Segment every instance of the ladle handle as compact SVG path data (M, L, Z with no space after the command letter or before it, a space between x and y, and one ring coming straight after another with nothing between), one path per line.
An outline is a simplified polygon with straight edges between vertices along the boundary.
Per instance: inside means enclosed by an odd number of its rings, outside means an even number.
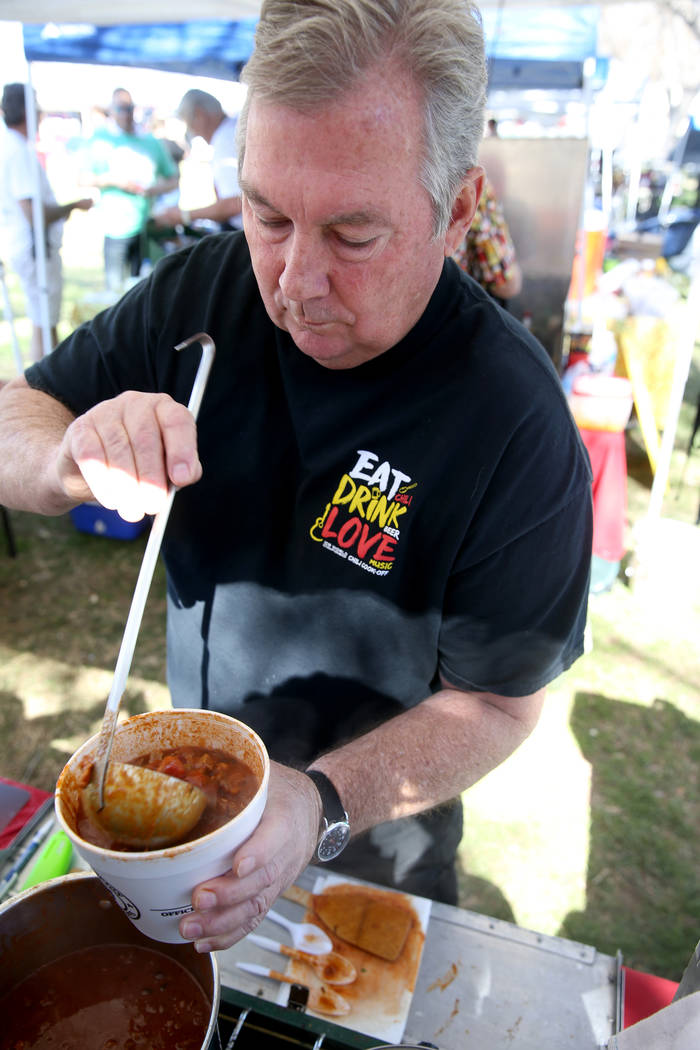
M136 584L117 660L112 684L107 702L93 769L99 791L99 807L104 806L104 783L120 704L130 669L145 606L165 530L177 488L170 484L164 505L154 518ZM188 404L188 408L196 421L215 353L215 344L207 333L199 333L176 345L174 349L179 351L196 342L201 344L202 354Z

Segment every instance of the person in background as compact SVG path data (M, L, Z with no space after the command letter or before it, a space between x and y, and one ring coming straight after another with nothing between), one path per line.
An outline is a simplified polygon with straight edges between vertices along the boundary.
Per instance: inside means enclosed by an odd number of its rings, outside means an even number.
M501 204L498 200L489 181L485 177L484 185L475 216L466 235L453 256L459 267L476 280L501 306L505 307L508 300L518 295L522 287L522 274L514 246Z
M86 211L94 204L91 198L82 198L58 205L44 168L39 164L33 145L28 141L25 87L23 83L11 83L4 86L2 98L2 113L7 130L0 143L0 224L3 228L4 249L7 253L7 263L18 276L25 295L28 315L32 323L30 352L32 361L43 357L44 348L39 277L36 257L33 202L38 177L42 203L46 242L46 274L51 348L57 345L57 326L60 316L63 284L61 250L64 220L76 209Z
M162 507L170 482L179 487L162 545L168 577L168 684L174 706L210 708L236 716L259 732L272 758L268 797L261 823L234 855L230 871L197 887L180 933L201 952L227 947L257 927L271 905L313 859L347 875L455 904L463 792L511 754L538 723L546 686L582 654L591 554L591 480L586 455L552 363L533 335L503 310L450 259L475 214L484 174L476 162L483 131L487 76L483 32L477 6L455 0L263 0L253 53L242 74L249 91L240 118L239 170L245 232L209 235L161 259L151 275L0 392L0 504L55 515L91 497L133 521ZM172 348L193 333L208 332L217 351L196 427L186 407L200 355Z
M209 93L193 88L184 95L178 107L177 115L185 122L189 136L203 138L212 148L211 166L216 202L184 212L180 207L171 207L160 212L154 217L157 223L162 226L190 225L193 220L207 219L219 223L222 230L242 228L241 208L242 204L237 172L236 119L225 114L219 101Z
M104 127L98 129L84 147L84 168L81 181L99 188L100 196L97 209L103 230L105 277L107 287L111 292L122 293L127 277L138 277L146 254L146 229L154 199L176 188L180 181L177 166L161 141L151 134L140 133L135 124L133 100L129 92L118 87L113 93L109 110L110 119Z

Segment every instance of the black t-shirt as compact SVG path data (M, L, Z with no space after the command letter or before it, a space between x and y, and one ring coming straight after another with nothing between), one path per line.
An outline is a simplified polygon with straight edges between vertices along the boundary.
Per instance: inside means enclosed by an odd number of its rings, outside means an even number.
M204 478L176 495L163 547L168 576L168 677L175 706L206 706L236 715L260 731L273 757L297 762L420 701L439 685L439 676L458 687L517 697L536 691L567 668L582 653L592 526L589 463L551 363L541 346L449 260L421 321L402 341L381 356L350 370L327 370L306 356L269 319L259 296L244 235L214 235L161 261L152 275L26 372L29 383L56 396L77 414L125 389L164 391L187 404L200 356L196 344L179 353L173 346L197 332L209 333L217 353L197 422Z

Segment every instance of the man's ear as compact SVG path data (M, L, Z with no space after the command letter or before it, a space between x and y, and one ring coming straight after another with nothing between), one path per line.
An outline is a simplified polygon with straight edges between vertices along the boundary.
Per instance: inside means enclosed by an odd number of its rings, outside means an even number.
M483 167L475 166L467 172L454 202L450 224L445 236L444 252L445 256L451 256L457 249L464 239L473 219L483 188L485 174Z

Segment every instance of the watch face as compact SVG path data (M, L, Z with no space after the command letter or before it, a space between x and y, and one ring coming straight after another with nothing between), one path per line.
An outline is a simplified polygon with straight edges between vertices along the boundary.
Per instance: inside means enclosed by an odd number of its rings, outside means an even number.
M317 856L320 861L328 861L333 859L339 855L346 845L350 836L350 829L348 824L344 822L339 822L329 826L322 836L318 844L317 851Z

